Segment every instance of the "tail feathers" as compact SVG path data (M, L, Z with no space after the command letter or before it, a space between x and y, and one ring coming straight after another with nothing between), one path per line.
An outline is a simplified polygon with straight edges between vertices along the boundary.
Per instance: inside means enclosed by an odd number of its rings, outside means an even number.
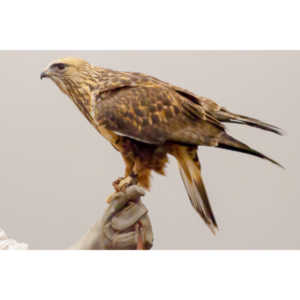
M219 143L217 147L220 148L226 149L239 152L248 154L265 159L278 166L284 169L284 167L280 164L274 160L259 152L251 148L247 145L232 137L224 132Z
M191 154L183 151L178 159L180 173L191 203L192 205L199 214L210 229L214 235L218 227L210 204L208 198L204 184L201 175L200 169L200 165L197 160L197 153L195 150L196 159L190 156Z
M218 112L217 118L222 122L224 122L235 123L245 125L258 128L275 133L279 135L284 135L284 131L281 129L273 125L266 123L254 118L247 117L242 115L234 114L224 109L223 109Z

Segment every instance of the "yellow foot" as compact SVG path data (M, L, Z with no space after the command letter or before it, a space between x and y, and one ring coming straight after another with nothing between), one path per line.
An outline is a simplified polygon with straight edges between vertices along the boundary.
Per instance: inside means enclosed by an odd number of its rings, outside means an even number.
M118 187L120 191L124 191L127 187L134 184L135 183L134 178L130 177L132 176L128 176L126 177L120 181Z
M128 177L123 177L119 178L115 181L113 183L113 187L114 187L116 192L124 191L127 187L131 185L136 184L136 180L132 177L130 176L126 176Z
M114 197L115 193L122 192L126 190L127 188L128 187L137 183L135 178L131 177L132 176L128 176L126 177L121 177L114 181L113 183L113 187L114 187L116 192L110 195L106 200L107 203L110 203Z
M119 178L115 180L112 184L116 192L119 192L120 191L119 186L120 182L126 177L119 177Z

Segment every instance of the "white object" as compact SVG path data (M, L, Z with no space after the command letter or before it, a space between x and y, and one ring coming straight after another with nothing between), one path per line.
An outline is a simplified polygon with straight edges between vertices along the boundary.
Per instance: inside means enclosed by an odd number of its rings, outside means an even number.
M18 243L16 240L8 238L8 237L4 231L4 230L0 228L0 250L28 250L28 245L24 243Z

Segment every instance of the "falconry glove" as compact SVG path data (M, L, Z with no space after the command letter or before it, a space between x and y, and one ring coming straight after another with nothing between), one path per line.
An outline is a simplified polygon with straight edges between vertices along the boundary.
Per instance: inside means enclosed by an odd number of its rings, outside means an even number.
M144 194L144 190L136 185L128 187L125 191L116 193L111 197L110 203L103 216L77 243L70 247L70 249L75 249L98 250L102 249L106 250L139 249L151 249L153 242L153 235L152 228L147 209L143 204L140 199Z

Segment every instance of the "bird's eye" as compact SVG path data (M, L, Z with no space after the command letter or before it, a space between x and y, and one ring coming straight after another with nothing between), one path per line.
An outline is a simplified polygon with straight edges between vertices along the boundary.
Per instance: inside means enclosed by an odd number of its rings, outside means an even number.
M66 64L62 63L57 63L51 66L54 68L58 68L60 70L64 70L66 66Z

